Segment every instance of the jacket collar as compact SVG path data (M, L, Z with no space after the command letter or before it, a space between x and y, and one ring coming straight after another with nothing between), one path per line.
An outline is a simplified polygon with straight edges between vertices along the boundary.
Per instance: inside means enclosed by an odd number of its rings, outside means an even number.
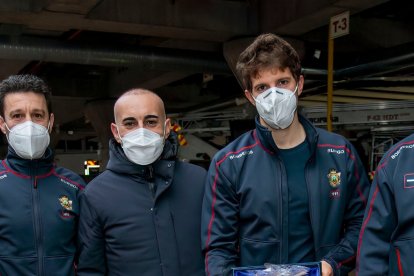
M256 134L257 138L262 145L272 153L277 153L279 150L272 137L271 132L267 127L263 126L260 122L258 114L255 119L256 127ZM310 146L311 152L313 157L317 144L318 138L318 134L316 129L305 117L298 113L299 122L301 123L304 128L306 135L306 139Z
M150 180L158 175L166 179L172 179L172 171L160 168L165 166L165 163L168 168L172 168L172 162L173 164L177 154L178 148L178 144L177 135L173 132L171 132L168 138L165 142L163 151L160 158L153 163L148 165L142 165L136 164L130 161L126 156L120 144L113 138L110 139L109 146L109 155L110 155L108 163L107 168L108 169L117 173L127 174ZM170 166L167 166L169 162Z
M37 175L43 175L49 173L53 168L54 156L52 150L48 147L44 155L39 159L30 160L19 157L10 145L8 148L8 153L6 158L6 162L7 166L14 171L18 172L18 173L30 176Z

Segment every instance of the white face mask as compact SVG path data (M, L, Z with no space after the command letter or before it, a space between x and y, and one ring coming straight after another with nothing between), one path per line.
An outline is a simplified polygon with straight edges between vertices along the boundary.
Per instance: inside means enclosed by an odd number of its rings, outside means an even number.
M50 142L50 138L48 130L50 128L45 128L44 126L34 123L31 121L27 121L16 125L10 129L6 126L9 131L7 138L10 145L15 151L18 156L25 159L38 159L42 157L46 150Z
M165 126L164 127L164 132L163 136L144 128L139 128L127 134L121 138L117 127L118 134L121 140L121 144L124 152L128 159L132 162L136 164L143 165L147 165L152 163L159 158L163 150L164 146Z
M260 94L255 98L253 97L256 103L256 107L258 112L260 116L268 125L274 129L284 129L290 126L293 121L297 103L296 98L296 92L298 88L298 84L293 92L287 89L272 87L268 89Z

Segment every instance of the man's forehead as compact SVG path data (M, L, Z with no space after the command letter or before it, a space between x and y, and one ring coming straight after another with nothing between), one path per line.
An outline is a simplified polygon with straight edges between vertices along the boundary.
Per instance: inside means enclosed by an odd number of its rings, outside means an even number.
M115 106L115 113L119 120L124 120L127 118L135 119L155 117L163 117L164 112L163 111L162 102L156 97L150 94L144 94L142 95L126 95L120 98L117 102Z
M6 94L4 100L5 108L14 109L26 108L26 106L28 106L32 109L48 110L47 109L47 105L46 100L42 94L38 94L33 92L16 92L12 93Z
M263 75L269 74L280 77L292 77L292 74L289 68L269 67L268 68L264 68L255 72L251 77L254 80L260 79Z

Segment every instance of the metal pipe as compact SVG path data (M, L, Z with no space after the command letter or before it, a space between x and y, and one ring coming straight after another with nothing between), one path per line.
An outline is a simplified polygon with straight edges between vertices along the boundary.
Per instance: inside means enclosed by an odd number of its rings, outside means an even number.
M377 75L383 73L391 73L399 70L402 68L412 68L414 65L414 53L408 53L393 57L388 59L375 61L353 66L335 70L334 73L335 79L339 80L340 79L349 78L359 76L365 76ZM302 73L307 76L327 76L327 70L322 69L308 68L302 68Z
M22 37L16 37L0 36L0 58L6 59L29 60L78 64L85 64L107 66L134 66L139 67L145 70L152 70L169 71L173 70L193 72L202 72L223 73L230 74L231 72L223 57L212 53L196 51L161 48L147 48L143 47L135 48L106 48L99 46L82 45L71 42L61 42L56 40ZM335 70L335 79L340 79L358 76L366 76L372 74L384 72L406 65L413 64L414 60L414 53L409 53L384 60L376 61L350 67ZM326 76L327 71L322 69L307 68L303 68L303 73L310 76Z
M134 66L142 68L144 70L151 70L170 71L174 70L198 73L204 72L225 73L230 74L231 72L223 57L213 53L161 48L147 48L141 47L129 48L125 47L121 48L106 48L65 42L65 43L56 40L21 37L12 39L4 36L0 38L0 58L6 59L29 60L36 60L50 62L97 65L106 66Z
M384 72L387 72L391 70L411 64L411 66L414 62L414 52L394 57L388 59L371 62L363 64L341 69L335 71L335 75L336 79L347 78L358 76L367 76Z
M215 104L211 104L205 106L205 107L194 109L186 113L189 113L187 114L194 113L198 113L203 112L214 109L226 107L231 106L238 106L246 103L249 101L245 98L235 98L221 103Z
M306 68L302 68L302 74L304 74L306 76L326 76L328 71L325 69Z

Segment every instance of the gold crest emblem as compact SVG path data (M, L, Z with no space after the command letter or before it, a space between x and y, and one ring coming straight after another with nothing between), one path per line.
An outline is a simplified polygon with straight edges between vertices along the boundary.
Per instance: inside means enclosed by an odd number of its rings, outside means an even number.
M72 209L72 200L69 199L68 196L64 195L62 196L60 196L59 201L62 207L67 210L71 211Z
M330 170L327 176L329 181L329 183L331 186L331 187L335 188L339 186L341 182L341 177L340 179L341 174L342 173L338 172L334 169L330 169Z

